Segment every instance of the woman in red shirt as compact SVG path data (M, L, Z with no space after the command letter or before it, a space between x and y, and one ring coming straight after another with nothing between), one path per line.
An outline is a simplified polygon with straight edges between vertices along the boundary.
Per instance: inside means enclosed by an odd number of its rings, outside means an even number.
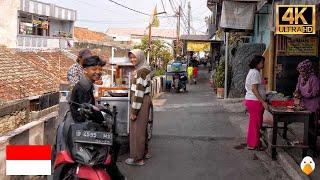
M193 68L193 76L194 82L196 85L197 81L198 73L198 68L199 67L195 66Z

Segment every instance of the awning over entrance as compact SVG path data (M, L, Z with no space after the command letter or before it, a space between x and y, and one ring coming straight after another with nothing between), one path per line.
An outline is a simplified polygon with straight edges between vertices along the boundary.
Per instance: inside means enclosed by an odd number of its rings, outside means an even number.
M198 52L203 51L210 51L210 42L187 42L187 51L194 51Z
M180 39L183 41L184 41L184 46L186 51L198 51L196 52L203 51L210 51L210 50L212 43L214 44L221 43L221 40L220 40L216 38L212 38L208 35L181 35Z
M180 39L182 40L191 41L211 41L210 38L210 36L208 35L181 35Z

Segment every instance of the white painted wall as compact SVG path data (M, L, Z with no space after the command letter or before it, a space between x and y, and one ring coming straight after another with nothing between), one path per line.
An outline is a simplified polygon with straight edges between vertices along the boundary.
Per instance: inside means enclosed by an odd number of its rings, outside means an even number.
M47 43L48 41L47 48L59 48L60 43L59 40L60 39L48 39Z
M20 0L0 0L0 44L6 46L10 48L15 48L16 46L17 41L18 25L18 10L20 6Z
M68 40L70 44L73 48L74 41L70 39L58 38L44 37L38 36L22 35L18 35L18 41L17 48L26 49L56 49L61 48L63 49L68 48Z
M114 41L131 41L131 37L129 36L118 35L112 34L106 34L114 38Z

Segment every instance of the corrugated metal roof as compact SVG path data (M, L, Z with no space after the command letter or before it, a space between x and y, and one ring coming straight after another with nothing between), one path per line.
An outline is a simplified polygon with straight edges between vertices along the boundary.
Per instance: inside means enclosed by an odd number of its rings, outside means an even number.
M210 36L208 35L181 35L180 38L182 40L197 41L210 41Z

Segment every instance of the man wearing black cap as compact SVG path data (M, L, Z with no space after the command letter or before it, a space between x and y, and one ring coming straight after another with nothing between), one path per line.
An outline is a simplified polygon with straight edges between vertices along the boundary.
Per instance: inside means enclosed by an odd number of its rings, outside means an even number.
M72 91L70 99L70 110L72 118L76 122L84 122L85 118L81 116L78 110L79 104L88 103L95 105L95 99L93 93L94 85L92 84L100 79L103 71L102 67L107 63L97 56L91 56L84 59L82 65L84 69L84 76L80 80L75 86ZM116 161L114 160L109 167L110 175L113 179L123 180L125 178L119 170L116 164ZM113 156L117 156L120 146L118 142L115 140L112 148Z
M95 105L95 101L93 93L94 87L93 83L101 78L102 72L102 68L106 63L97 56L91 56L89 57L84 59L82 65L84 69L84 75L80 80L75 86L72 91L70 99L71 103L70 104L70 109L73 120L77 122L82 122L86 120L82 117L81 117L79 111L78 113L79 104L85 103L89 103Z
M90 50L88 49L84 49L80 51L77 58L77 62L70 67L67 73L67 80L74 85L75 84L80 80L84 73L84 70L82 66L84 59L88 57L92 56L92 54Z

